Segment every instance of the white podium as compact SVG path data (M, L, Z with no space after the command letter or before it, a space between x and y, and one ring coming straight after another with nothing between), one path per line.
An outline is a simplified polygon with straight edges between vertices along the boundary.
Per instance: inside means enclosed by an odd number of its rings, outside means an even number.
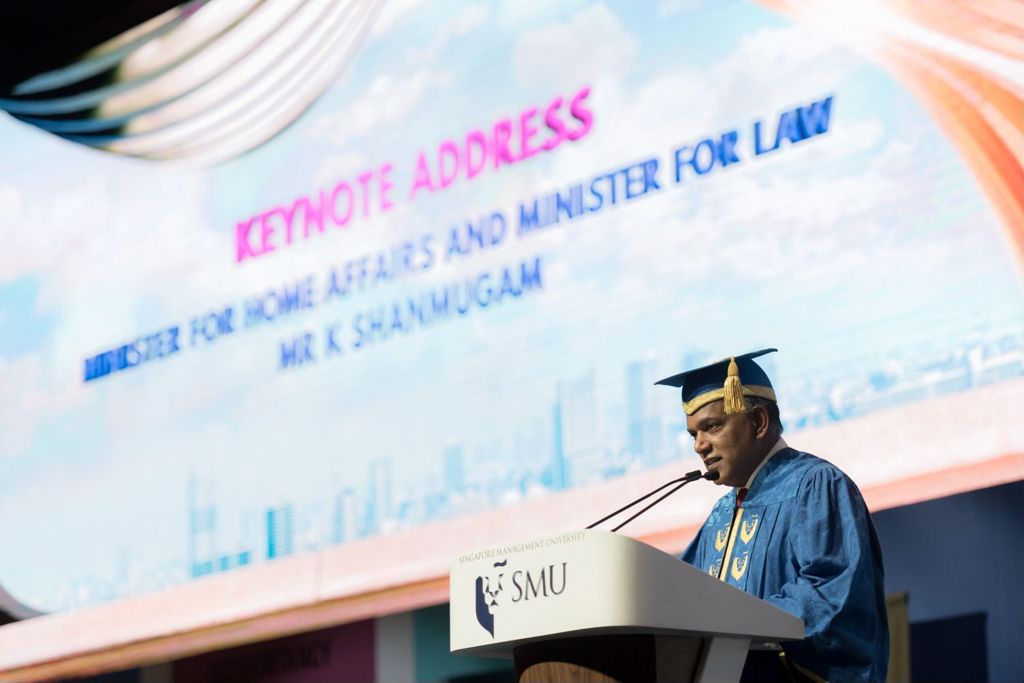
M514 659L519 683L539 681L697 681L701 683L738 682L750 644L803 638L803 621L646 544L618 534L589 529L479 550L456 558L450 572L451 652Z

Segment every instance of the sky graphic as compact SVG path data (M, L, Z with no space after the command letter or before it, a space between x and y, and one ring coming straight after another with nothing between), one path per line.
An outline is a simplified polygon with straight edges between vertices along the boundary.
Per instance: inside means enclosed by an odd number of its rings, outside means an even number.
M215 482L220 547L259 546L263 511L284 504L317 506L345 488L365 492L372 463L387 462L396 499L441 476L446 449L461 447L468 471L502 462L539 473L551 458L552 410L567 386L593 373L592 437L614 456L627 447L628 365L644 361L655 379L677 372L687 356L712 358L774 345L781 351L771 362L784 413L796 414L830 387L882 372L912 374L932 360L963 356L968 348L1024 338L1022 278L996 216L974 178L923 108L886 72L854 51L748 2L574 3L401 1L387 4L358 55L310 110L271 143L219 167L202 169L124 158L78 147L5 117L0 122L0 525L6 530L0 582L21 600L44 609L63 609L122 595L87 590L96 581L129 585L135 594L189 579L189 478ZM500 210L514 234L520 203L653 157L660 159L660 191L451 261L194 347L91 383L82 382L83 359L133 339L217 311L311 275L321 296L331 268L430 233L439 249L451 228ZM280 342L385 306L539 256L543 265L542 289L300 367L280 369ZM546 153L408 200L417 154L435 155L441 143L587 87L594 124L587 136ZM385 163L394 164L395 208L243 263L235 262L235 223ZM829 132L755 158L751 125L760 120L772 135L780 113L833 96ZM736 129L742 163L672 183L672 150ZM651 386L643 404L668 439L681 422L676 393Z

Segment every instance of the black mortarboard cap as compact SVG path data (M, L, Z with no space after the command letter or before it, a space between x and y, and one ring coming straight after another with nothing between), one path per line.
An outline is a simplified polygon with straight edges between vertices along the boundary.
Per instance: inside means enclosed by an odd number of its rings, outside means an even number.
M666 385L680 388L684 410L687 415L691 415L706 404L719 399L725 400L726 414L745 412L744 396L754 396L778 401L767 374L753 359L777 351L774 347L727 358L698 368L691 369L656 382L657 385Z

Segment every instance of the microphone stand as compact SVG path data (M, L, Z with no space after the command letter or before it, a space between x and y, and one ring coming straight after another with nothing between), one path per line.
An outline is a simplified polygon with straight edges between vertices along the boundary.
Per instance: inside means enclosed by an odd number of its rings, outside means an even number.
M706 479L713 482L719 478L719 474L716 470L703 473L698 470L694 470L681 477L668 482L586 527L586 529L590 529L625 511L668 487L677 484L675 487L615 527L611 531L616 532L630 522L680 489L687 484L700 479Z

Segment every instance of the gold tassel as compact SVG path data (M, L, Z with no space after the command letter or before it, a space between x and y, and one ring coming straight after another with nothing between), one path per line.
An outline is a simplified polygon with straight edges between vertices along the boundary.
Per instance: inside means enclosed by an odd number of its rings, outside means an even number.
M743 388L739 376L739 370L734 358L730 358L730 362L727 377L724 384L724 409L726 414L731 414L746 413L746 408L743 393Z

